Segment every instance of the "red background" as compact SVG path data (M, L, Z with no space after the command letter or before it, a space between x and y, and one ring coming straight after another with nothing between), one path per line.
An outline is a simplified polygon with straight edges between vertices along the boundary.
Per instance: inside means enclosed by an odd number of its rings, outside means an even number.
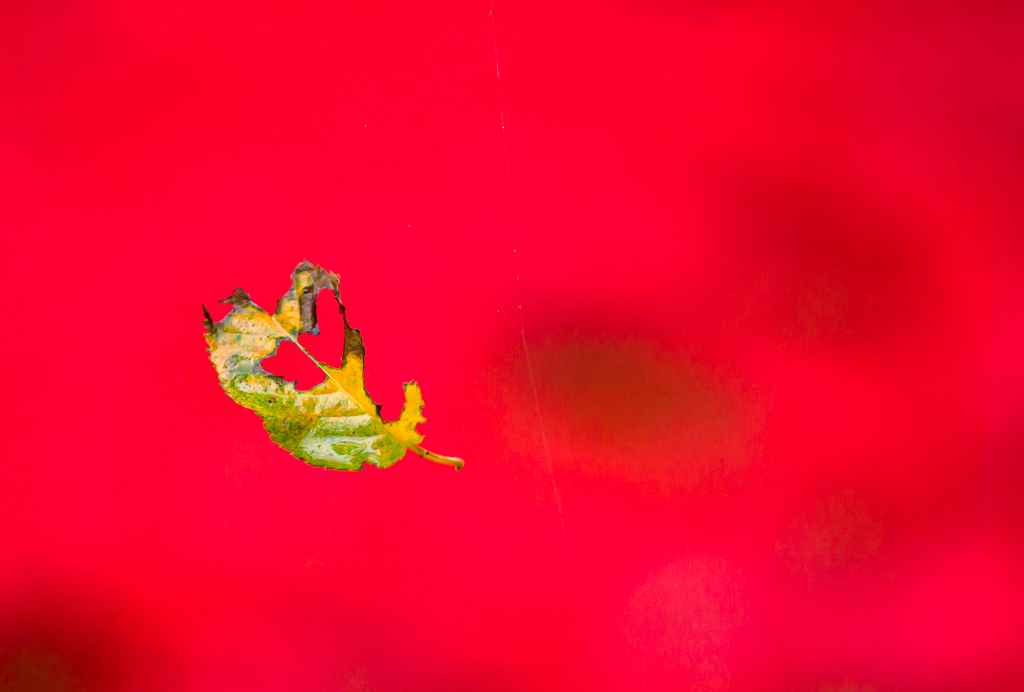
M0 23L0 279L6 301L0 481L0 672L11 689L168 690L937 690L1024 689L1024 14L1021 3L675 3L508 3L487 3L5 2ZM349 318L366 340L368 390L395 418L404 381L416 378L425 391L426 448L467 459L460 473L410 456L388 471L328 472L303 465L270 442L256 416L226 398L206 357L199 311L241 286L269 309L302 258L338 272ZM328 362L340 354L336 314L306 344ZM301 360L285 353L267 368L312 384ZM539 419L520 335L519 290L537 394ZM508 144L503 148L495 43Z

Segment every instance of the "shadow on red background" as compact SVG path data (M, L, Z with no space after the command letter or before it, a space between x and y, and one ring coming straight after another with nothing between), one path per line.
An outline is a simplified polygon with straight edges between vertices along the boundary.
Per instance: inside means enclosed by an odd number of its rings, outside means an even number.
M516 3L482 4L330 6L318 3L102 3L79 7L47 2L5 4L0 22L0 276L7 302L0 480L0 681L10 689L355 690L1009 690L1024 687L1024 239L1024 16L1018 4L920 3ZM200 310L240 286L270 309L302 258L339 272L349 320L365 337L368 389L394 418L409 378L423 385L428 449L467 458L461 473L410 457L384 472L332 473L305 466L271 443L256 417L224 397L204 353ZM303 342L326 361L339 355L337 324L324 314L324 335ZM310 377L285 352L267 367L293 377Z

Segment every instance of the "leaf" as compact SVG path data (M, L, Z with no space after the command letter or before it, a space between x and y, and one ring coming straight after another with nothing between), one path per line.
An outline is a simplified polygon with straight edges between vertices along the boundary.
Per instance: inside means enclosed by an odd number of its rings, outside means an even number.
M464 460L430 453L419 446L424 437L415 428L426 419L421 414L423 399L418 383L405 383L405 404L397 421L384 421L379 414L380 406L372 401L365 389L363 374L365 354L360 332L349 326L339 294L339 276L303 260L294 270L290 290L279 300L273 316L258 306L239 288L223 302L231 304L231 311L216 324L203 306L210 358L226 393L238 404L257 412L274 442L311 465L334 469L359 470L365 463L383 469L400 460L408 449L436 462L461 468ZM299 334L319 334L316 316L317 294L328 289L334 292L345 326L342 368L334 368L313 358L298 342ZM291 341L326 374L327 380L307 391L296 390L295 384L262 370L261 361L274 355L284 340Z

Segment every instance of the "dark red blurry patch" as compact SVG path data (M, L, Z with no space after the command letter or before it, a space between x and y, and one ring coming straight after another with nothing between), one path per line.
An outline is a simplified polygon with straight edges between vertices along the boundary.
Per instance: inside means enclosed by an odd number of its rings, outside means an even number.
M548 335L529 349L550 451L563 467L575 467L589 474L649 482L664 489L681 488L698 492L720 492L739 478L760 453L758 437L763 423L763 411L739 384L680 354L667 352L642 339L572 334ZM514 386L506 392L510 399L509 415L515 420L509 430L519 444L534 444L538 417L526 368L520 364Z
M140 665L147 670L145 688L155 690L167 689L166 649L160 639L128 603L120 602L111 594L91 593L87 590L71 591L64 585L57 585L47 580L46 588L39 584L27 588L6 587L0 597L0 679L0 690L33 692L78 692L82 690L125 689L132 685Z

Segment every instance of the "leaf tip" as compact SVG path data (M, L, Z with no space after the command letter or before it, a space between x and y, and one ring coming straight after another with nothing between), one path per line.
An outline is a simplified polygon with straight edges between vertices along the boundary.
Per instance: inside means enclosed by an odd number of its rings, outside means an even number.
M205 305L202 306L204 317L203 323L207 330L208 334L212 334L216 331L216 326L212 319L211 315Z
M218 302L228 303L234 306L239 305L244 305L251 302L251 298L244 290L239 287L236 287L232 294L227 298Z

